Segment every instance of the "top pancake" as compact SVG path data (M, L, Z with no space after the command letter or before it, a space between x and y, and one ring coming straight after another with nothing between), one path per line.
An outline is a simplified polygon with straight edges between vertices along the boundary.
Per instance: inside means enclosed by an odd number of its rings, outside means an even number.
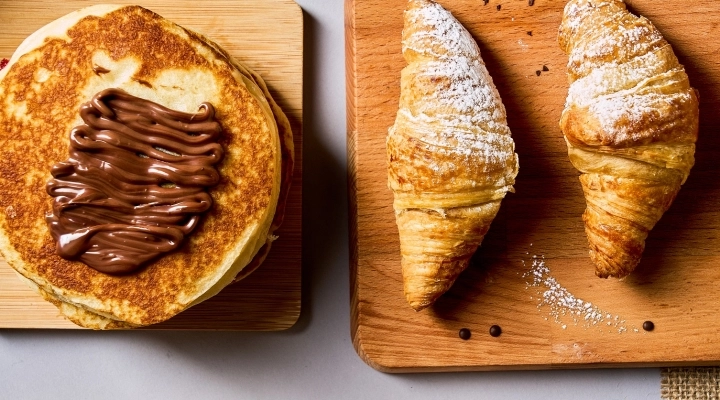
M277 106L265 98L266 88L209 40L182 28L142 7L101 6L89 7L68 15L42 28L23 42L0 75L0 248L10 265L54 303L75 310L75 322L94 328L147 325L165 320L192 305L215 294L234 279L268 240L280 193L282 157L293 150L281 150L281 141L286 144L289 130L285 119L272 115ZM218 165L221 182L209 191L215 203L179 250L165 255L138 272L127 276L111 276L100 273L80 262L69 261L59 257L45 221L45 213L51 209L52 200L45 190L52 165L67 158L70 130L81 123L78 107L100 91L110 87L120 88L131 94L179 111L194 113L202 102L212 102L223 131L220 142L225 150L224 160ZM276 117L279 121L285 133L279 132Z

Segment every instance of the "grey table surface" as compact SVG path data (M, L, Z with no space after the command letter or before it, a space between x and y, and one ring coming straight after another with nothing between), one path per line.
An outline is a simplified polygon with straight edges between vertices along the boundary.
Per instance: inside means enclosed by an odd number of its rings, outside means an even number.
M303 309L298 323L288 331L269 333L228 332L163 332L141 331L117 332L0 330L0 399L225 399L444 399L449 398L496 399L660 399L660 374L657 368L413 374L394 375L378 372L364 363L353 350L350 333L349 278L347 220L344 41L343 0L297 0L304 11L305 37L304 160L303 263Z

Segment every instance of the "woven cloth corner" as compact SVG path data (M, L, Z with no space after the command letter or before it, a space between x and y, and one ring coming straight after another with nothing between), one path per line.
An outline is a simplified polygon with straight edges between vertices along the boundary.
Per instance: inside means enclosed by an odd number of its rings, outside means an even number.
M695 367L691 368L665 368L661 369L661 398L664 400L715 400L720 399L720 367Z

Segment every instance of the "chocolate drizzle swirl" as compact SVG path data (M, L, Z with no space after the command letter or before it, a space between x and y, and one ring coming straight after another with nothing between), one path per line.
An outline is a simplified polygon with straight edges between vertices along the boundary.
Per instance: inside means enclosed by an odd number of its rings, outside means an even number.
M81 106L80 113L84 123L71 131L70 159L53 165L51 172L53 177L47 184L47 193L54 198L52 212L45 216L57 245L57 253L64 258L81 261L99 271L110 274L126 274L134 271L163 253L176 249L182 241L198 224L202 213L211 207L212 200L206 189L219 183L219 174L214 166L223 158L223 149L217 141L222 131L220 124L214 119L215 110L211 104L203 102L198 113L192 114L172 110L117 89L105 89Z

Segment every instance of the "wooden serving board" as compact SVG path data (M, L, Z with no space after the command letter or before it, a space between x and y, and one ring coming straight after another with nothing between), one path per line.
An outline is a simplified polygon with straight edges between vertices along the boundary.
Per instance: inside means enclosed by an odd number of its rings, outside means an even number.
M398 109L400 71L405 64L400 52L404 0L348 0L346 4L347 102L350 217L352 336L357 353L371 366L387 372L571 368L587 367L696 365L720 363L720 319L717 315L720 299L720 208L720 162L720 41L720 3L715 0L690 0L684 1L626 0L630 9L652 20L673 46L701 100L701 122L695 167L675 202L650 235L641 266L625 281L597 279L590 263L581 215L585 205L576 170L570 164L558 123L568 88L565 70L567 58L557 45L557 33L565 1L557 0L501 0L440 0L472 33L505 104L521 164L515 192L507 195L485 241L470 265L447 294L431 308L416 314L405 302L402 291L399 244L392 206L393 196L386 183L385 137ZM550 269L535 286L531 274L534 255ZM491 325L501 326L502 334L495 338L488 334ZM458 338L462 327L473 333L468 341ZM655 330L648 332L641 328L645 320L654 322ZM561 305L559 297L572 304ZM560 287L550 288L553 279Z
M301 298L301 222L302 168L303 18L301 8L293 0L218 0L211 2L189 1L140 0L135 2L181 25L204 34L218 43L236 58L261 74L268 85L273 96L289 117L293 130L296 155L294 177L283 226L276 232L279 236L264 264L246 279L228 287L215 297L202 303L150 329L244 330L279 330L291 327L299 318ZM60 316L56 308L43 300L18 279L14 271L0 257L0 328L78 328ZM24 38L45 24L71 11L97 3L90 1L49 1L25 0L0 2L0 58L9 58Z

